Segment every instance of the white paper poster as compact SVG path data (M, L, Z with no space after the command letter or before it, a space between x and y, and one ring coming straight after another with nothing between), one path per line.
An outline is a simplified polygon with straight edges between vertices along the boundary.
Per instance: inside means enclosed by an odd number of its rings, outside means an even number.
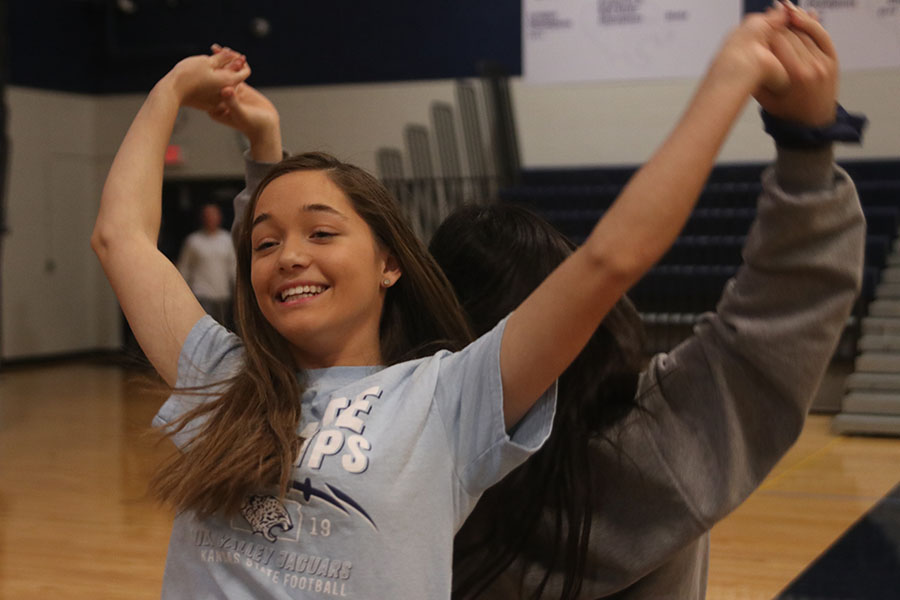
M800 0L799 5L807 9L815 9L818 13L821 21L831 35L837 49L842 70L879 68L900 66L900 0Z
M533 83L549 83L694 77L701 75L727 33L741 21L743 8L743 0L523 0L523 69L526 80Z

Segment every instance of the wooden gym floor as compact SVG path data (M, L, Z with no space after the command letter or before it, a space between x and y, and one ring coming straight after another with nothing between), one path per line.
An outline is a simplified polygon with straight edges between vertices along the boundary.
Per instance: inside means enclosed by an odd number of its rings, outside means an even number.
M163 451L142 435L163 399L134 383L133 376L120 367L84 362L35 367L6 367L0 374L0 600L64 599L158 599L172 514L146 498L146 482L153 465ZM708 598L712 600L771 600L900 481L900 439L837 437L828 432L830 416L812 415L799 440L761 486L739 509L713 529Z

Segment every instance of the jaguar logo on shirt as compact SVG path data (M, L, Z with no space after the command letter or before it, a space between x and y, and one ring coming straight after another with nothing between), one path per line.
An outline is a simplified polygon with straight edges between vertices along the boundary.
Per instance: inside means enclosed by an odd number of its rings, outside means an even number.
M277 527L286 532L293 528L293 523L288 511L282 503L275 496L266 496L254 495L248 497L240 511L254 533L260 534L269 541L274 543L277 539L272 530Z

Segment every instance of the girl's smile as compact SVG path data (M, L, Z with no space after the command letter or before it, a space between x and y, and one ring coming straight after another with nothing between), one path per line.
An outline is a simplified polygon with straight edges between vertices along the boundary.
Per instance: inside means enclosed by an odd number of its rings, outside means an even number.
M291 283L284 286L282 290L276 294L276 300L286 306L291 306L313 300L329 289L329 286L312 283L307 283L301 282L295 284Z

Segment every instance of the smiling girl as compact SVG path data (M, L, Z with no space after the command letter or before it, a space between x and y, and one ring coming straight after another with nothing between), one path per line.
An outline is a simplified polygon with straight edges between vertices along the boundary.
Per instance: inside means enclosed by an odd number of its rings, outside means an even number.
M152 482L158 496L177 507L162 594L174 598L302 598L326 595L354 598L446 598L450 596L451 539L483 491L527 458L547 438L554 410L556 381L620 297L669 248L689 214L728 131L750 96L783 89L788 77L768 43L788 23L783 9L748 18L726 41L676 128L649 163L637 173L582 247L569 256L510 316L472 343L450 286L404 221L386 190L364 171L323 154L307 154L281 161L261 182L237 230L236 336L207 317L174 266L157 250L164 151L180 105L213 110L223 88L233 88L250 74L243 56L230 51L184 59L154 87L126 135L108 175L92 242L138 340L163 379L177 390L154 421L166 429L179 449Z

